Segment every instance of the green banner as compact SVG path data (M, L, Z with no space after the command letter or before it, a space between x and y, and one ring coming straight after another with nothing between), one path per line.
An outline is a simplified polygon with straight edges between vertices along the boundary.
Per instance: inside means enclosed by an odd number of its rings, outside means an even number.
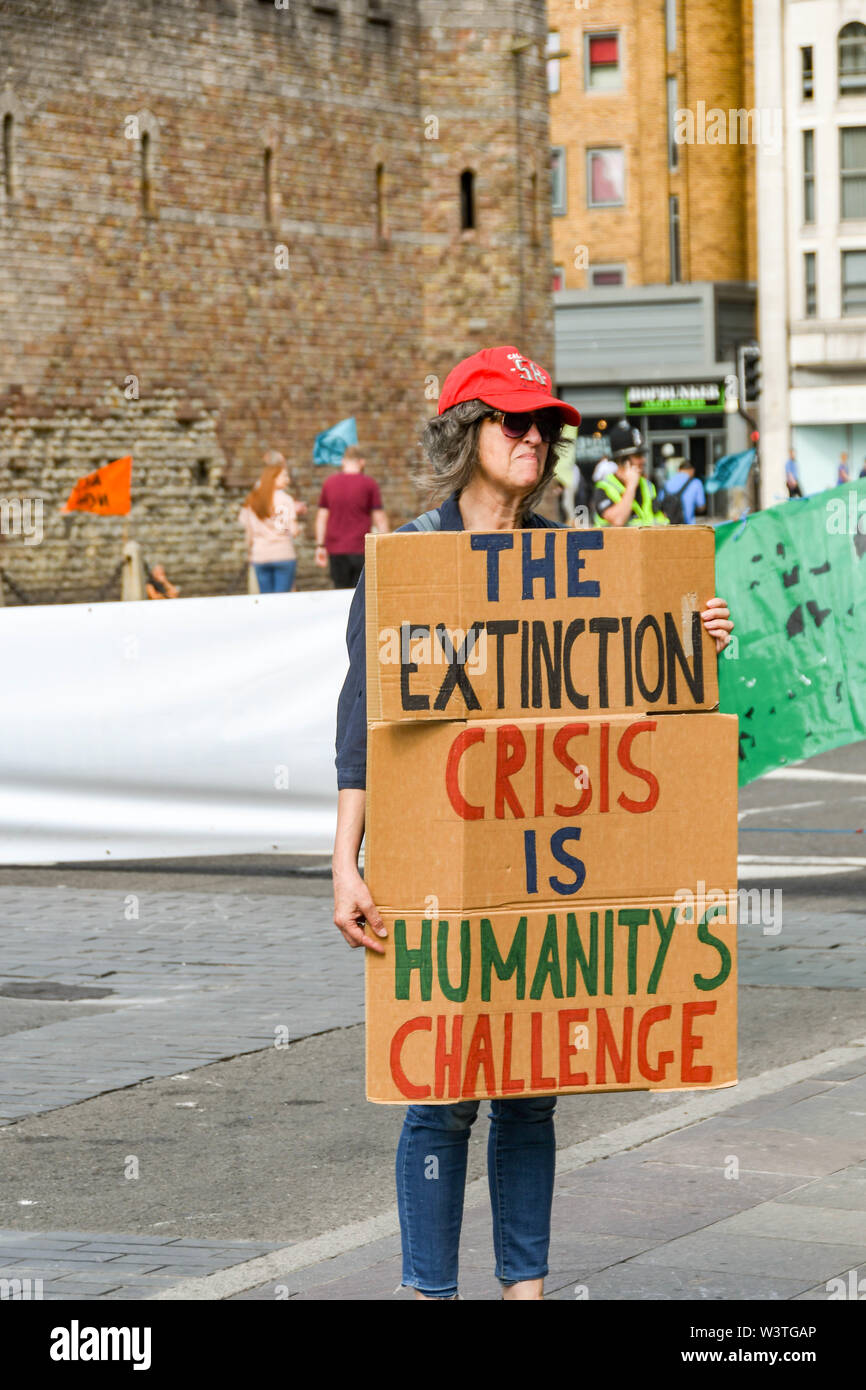
M719 661L720 711L739 715L739 779L741 786L772 769L866 737L866 479L804 499L794 499L740 521L720 525L716 531L716 591L727 600L735 623L733 641Z

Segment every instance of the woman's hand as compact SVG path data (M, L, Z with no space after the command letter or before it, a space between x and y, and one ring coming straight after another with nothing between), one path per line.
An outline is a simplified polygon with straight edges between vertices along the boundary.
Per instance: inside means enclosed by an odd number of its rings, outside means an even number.
M334 867L333 876L335 902L334 921L349 945L355 948L362 946L384 955L384 948L365 928L370 929L380 937L386 937L387 933L378 910L362 877L356 867L339 870Z
M724 599L717 597L713 597L707 601L706 607L701 614L702 619L708 632L714 637L717 653L721 653L730 641L730 633L734 626L729 610Z

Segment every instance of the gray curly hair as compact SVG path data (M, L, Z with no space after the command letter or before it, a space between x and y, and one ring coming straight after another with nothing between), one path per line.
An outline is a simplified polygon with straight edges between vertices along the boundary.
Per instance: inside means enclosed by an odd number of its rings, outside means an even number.
M427 423L420 440L426 461L412 474L412 479L421 490L429 504L439 503L453 492L462 490L471 480L479 461L479 437L483 421L491 415L493 408L481 400L475 399L455 404L441 415L433 416ZM529 512L540 498L551 479L563 438L561 433L550 445L540 481L523 501L524 514Z

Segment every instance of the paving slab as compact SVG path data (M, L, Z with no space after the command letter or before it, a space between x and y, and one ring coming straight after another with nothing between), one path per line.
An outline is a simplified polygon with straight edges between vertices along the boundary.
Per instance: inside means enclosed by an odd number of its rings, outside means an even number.
M723 1169L730 1156L738 1160L740 1170L819 1176L844 1168L861 1160L866 1140L826 1139L799 1131L794 1132L782 1127L758 1127L734 1122L730 1124L722 1117L641 1146L644 1157L658 1163L668 1157L678 1164L690 1163L696 1166Z
M849 1169L786 1194L780 1195L778 1199L780 1204L802 1205L817 1208L828 1208L860 1213L866 1212L866 1171Z
M587 1300L660 1301L776 1301L794 1299L802 1290L803 1279L745 1275L740 1272L729 1273L710 1269L685 1269L654 1264L650 1267L625 1263L589 1276L585 1282ZM577 1297L571 1284L549 1291L547 1282L545 1298L558 1301L573 1300Z
M811 1244L862 1244L866 1249L866 1211L841 1210L769 1202L718 1221L712 1227L712 1232L719 1235L740 1234L758 1236L781 1237Z
M866 1244L828 1244L749 1235L721 1234L712 1227L698 1233L678 1238L654 1249L635 1256L634 1263L650 1265L659 1264L795 1279L801 1276L810 1283L831 1277L866 1259Z

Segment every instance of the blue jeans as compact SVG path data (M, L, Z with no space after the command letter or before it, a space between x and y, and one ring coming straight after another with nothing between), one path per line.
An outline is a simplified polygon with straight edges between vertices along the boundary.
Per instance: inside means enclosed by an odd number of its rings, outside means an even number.
M458 1261L470 1129L478 1113L479 1101L467 1101L449 1105L408 1106L398 1147L396 1169L398 1205L403 1249L403 1283L437 1299L453 1298L457 1291ZM548 1272L547 1263L555 1166L554 1112L556 1096L492 1101L487 1155L497 1279L505 1285L542 1277Z
M293 589L297 560L281 562L272 562L254 565L259 586L260 594L289 592Z

